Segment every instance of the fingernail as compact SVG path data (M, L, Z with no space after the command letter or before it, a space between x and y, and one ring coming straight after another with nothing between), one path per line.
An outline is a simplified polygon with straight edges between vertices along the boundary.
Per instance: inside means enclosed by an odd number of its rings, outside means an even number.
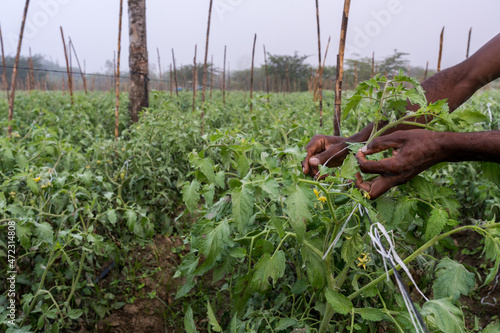
M310 164L318 165L320 162L318 158L312 158L309 160Z
M363 153L366 153L368 149L367 148L366 146L363 147L359 150Z

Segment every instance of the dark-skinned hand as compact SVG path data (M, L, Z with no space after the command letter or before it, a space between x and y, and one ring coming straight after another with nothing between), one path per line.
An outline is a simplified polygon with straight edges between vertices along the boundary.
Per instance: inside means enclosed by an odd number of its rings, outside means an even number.
M356 176L355 186L367 192L371 199L375 199L386 192L392 187L406 183L421 172L436 164L446 160L446 153L441 142L440 132L433 132L421 129L415 129L413 130L399 131L383 136L377 137L366 146L359 150L356 156L362 173L380 174L375 179L368 181L364 181L359 172ZM365 156L384 151L391 148L393 149L393 156L378 161L372 160L368 160Z
M344 159L345 159L349 152L347 148L347 138L333 136L319 135L315 135L306 146L307 154L306 158L302 163L303 173L307 175L308 174L315 178L319 171L319 165L325 165L329 167L334 167L342 165Z

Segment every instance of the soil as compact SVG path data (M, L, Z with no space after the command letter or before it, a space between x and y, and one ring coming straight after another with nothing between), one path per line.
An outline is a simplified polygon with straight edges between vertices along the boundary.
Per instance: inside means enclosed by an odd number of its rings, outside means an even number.
M182 262L182 256L188 253L189 249L184 247L182 239L178 237L167 237L159 235L154 238L153 243L137 251L132 257L140 263L138 274L148 273L137 278L135 286L143 286L139 290L131 291L122 296L116 298L126 303L120 310L115 310L98 323L92 331L116 333L127 332L146 332L150 333L163 332L175 333L184 331L183 327L178 326L183 323L184 313L182 302L174 300L177 289L184 281L173 278L177 267ZM116 276L103 280L104 288L113 288L111 284L113 280L130 281L130 270L122 269ZM130 302L133 297L133 303Z

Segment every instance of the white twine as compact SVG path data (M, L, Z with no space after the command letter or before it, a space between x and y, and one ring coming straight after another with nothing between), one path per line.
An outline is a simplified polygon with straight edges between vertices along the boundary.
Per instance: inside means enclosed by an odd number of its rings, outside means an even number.
M492 297L492 298L494 302L495 303L491 303L484 301L489 298L491 293L495 290L497 285L499 282L499 278L500 274L497 274L495 279L496 281L493 287L488 293L486 296L481 299L481 304L486 305L495 306L497 305L497 301L495 297Z
M382 224L378 223L372 224L372 225L368 234L372 240L373 245L376 251L382 256L387 278L389 281L389 275L386 260L390 260L395 272L397 263L403 269L414 285L417 290L427 302L429 300L418 287L408 269L395 250L395 246L388 233ZM396 279L399 288L404 300L406 306L410 315L410 318L417 332L426 332L421 326L411 300L405 291L404 287L399 279ZM382 236L384 237L389 245L389 249L387 251L382 243ZM366 210L366 211L368 215L368 210Z
M332 250L337 243L344 231L348 223L352 216L355 211L360 205L359 204L355 206L354 207L348 218L346 220L341 229L332 243L324 255L322 259L325 260L330 251Z

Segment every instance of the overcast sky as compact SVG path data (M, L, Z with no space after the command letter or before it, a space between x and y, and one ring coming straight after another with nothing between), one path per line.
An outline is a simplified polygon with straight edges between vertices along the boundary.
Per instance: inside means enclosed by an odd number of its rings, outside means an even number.
M500 0L352 0L347 37L347 58L371 57L373 51L377 60L391 54L395 49L408 53L412 65L424 67L427 60L430 68L436 68L437 64L440 31L445 25L445 33L442 68L451 66L465 59L468 29L472 26L471 54L500 31ZM300 54L310 55L307 62L317 65L317 42L315 0L214 0L209 55L213 55L216 66L222 67L224 45L228 46L228 59L232 69L250 68L253 36L257 32L256 63L264 63L263 43L271 54L293 54L295 50ZM21 54L27 55L30 46L33 54L42 54L63 65L64 57L59 27L63 27L66 38L70 36L81 60L85 59L87 72L103 70L106 60L113 59L113 53L117 48L119 0L31 0ZM171 62L171 49L175 48L177 65L193 63L194 45L198 43L198 60L204 57L209 0L146 0L149 59L151 64L158 65L157 47L160 51L162 68L166 70ZM319 0L323 54L330 35L332 39L326 65L336 65L335 55L337 53L343 4L343 0ZM3 34L6 55L14 55L22 17L25 0L0 0L0 23ZM128 14L125 0L122 40L122 68L126 68L128 61Z

